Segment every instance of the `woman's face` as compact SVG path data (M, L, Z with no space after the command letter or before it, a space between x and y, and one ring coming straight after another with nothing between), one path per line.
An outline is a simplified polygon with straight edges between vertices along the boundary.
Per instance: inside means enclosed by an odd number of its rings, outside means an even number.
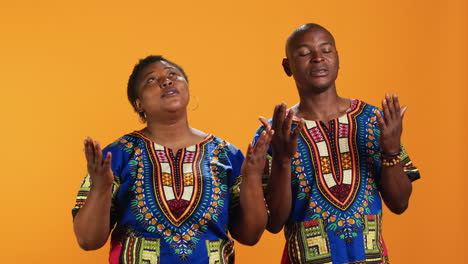
M138 97L135 102L136 107L139 112L145 112L148 120L153 116L162 116L166 113L174 113L181 110L185 110L188 104L189 96L188 84L182 73L175 67L171 64L165 61L160 61L151 64L144 68L139 74L137 81L137 91Z

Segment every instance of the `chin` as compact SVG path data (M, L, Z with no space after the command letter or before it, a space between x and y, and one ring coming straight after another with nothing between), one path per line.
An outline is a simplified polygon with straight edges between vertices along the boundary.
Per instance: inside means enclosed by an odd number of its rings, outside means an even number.
M331 84L312 84L310 85L308 90L316 94L320 94L329 90L332 86Z
M186 111L187 109L187 104L184 104L180 102L175 102L165 106L164 109L169 112L173 112Z

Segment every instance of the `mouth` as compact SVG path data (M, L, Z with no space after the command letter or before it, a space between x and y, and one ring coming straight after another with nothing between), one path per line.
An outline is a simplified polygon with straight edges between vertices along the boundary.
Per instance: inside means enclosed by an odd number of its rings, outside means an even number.
M327 69L324 67L319 67L321 68L316 68L312 69L312 71L310 73L311 76L314 77L320 77L327 76L328 74L328 69Z
M166 88L163 93L162 92L161 98L174 96L180 93L179 92L177 89L173 88Z

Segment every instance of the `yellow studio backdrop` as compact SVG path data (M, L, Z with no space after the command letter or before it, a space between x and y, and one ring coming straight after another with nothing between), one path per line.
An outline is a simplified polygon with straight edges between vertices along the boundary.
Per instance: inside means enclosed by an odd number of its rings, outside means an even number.
M468 53L468 4L465 0L321 1L310 0L300 1L121 1L1 1L0 12L1 153L0 230L0 263L103 263L107 261L108 245L98 251L84 252L78 247L73 233L71 211L78 188L86 171L86 165L82 150L84 137L91 136L106 145L123 134L142 127L126 98L126 83L133 66L138 59L150 54L161 54L183 66L189 76L191 93L199 98L199 108L189 113L192 126L226 139L244 151L259 124L257 116L271 117L274 105L283 101L291 105L298 102L294 82L283 73L281 65L286 37L299 25L309 22L321 23L334 34L340 55L341 65L337 86L341 96L358 98L378 106L386 92L396 92L409 108L405 117L403 140L414 162L421 169L422 179L414 183L413 194L408 211L398 217L385 209L384 232L392 263L465 263L467 227L465 214L466 116ZM255 247L237 246L237 263L279 263L284 241L283 234L272 235L266 233Z

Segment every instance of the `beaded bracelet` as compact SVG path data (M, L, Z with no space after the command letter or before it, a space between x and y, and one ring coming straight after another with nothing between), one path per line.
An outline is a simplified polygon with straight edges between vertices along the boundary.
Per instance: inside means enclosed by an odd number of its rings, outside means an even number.
M397 164L401 161L402 156L403 156L401 151L399 152L390 154L381 152L380 158L381 160L381 164L384 166L393 166Z

